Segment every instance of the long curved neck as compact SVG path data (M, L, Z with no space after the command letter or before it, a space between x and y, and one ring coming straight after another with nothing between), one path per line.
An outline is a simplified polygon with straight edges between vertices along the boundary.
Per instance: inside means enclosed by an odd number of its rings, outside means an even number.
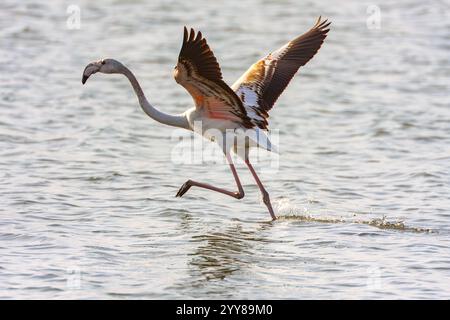
M145 96L141 87L139 83L134 75L127 67L123 66L123 70L120 72L127 77L131 84L138 98L139 103L142 108L147 115L151 118L163 124L188 129L189 125L185 116L183 115L170 115L162 112L157 109L150 104Z

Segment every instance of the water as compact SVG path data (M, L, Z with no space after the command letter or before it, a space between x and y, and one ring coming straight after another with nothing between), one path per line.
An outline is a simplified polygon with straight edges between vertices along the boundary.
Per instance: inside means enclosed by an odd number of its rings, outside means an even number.
M397 3L378 1L381 12L380 30L367 25L369 3L353 1L337 5L332 1L229 1L219 4L209 1L102 1L5 1L0 6L0 298L274 298L278 299L359 298L450 298L450 171L450 60L450 13L448 2L410 0ZM192 105L191 98L171 77L181 42L183 24L203 30L221 64L225 79L230 85L253 61L309 28L319 14L332 19L332 30L318 55L299 73L271 112L271 129L280 129L279 170L265 170L265 161L255 165L268 189L280 219L272 223L250 174L241 163L237 165L247 196L240 201L212 192L192 188L182 199L174 197L179 187L190 178L234 188L232 176L224 164L181 164L171 161L173 146L172 129L153 122L140 110L125 77L96 75L82 87L80 74L88 62L110 56L127 64L136 74L151 101L166 112L178 113ZM81 29L67 28L67 8L71 3L81 8Z

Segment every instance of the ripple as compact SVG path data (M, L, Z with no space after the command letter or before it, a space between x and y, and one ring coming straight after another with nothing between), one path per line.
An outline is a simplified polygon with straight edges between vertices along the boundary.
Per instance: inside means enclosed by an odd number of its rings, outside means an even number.
M81 29L67 29L65 7L37 0L21 1L3 0L0 12L0 83L0 294L1 298L84 299L134 298L193 299L362 299L449 298L450 288L444 280L450 268L448 254L450 229L449 164L449 22L443 2L428 4L415 0L394 4L381 0L382 16L381 30L367 29L365 23L366 7L353 0L337 6L329 0L324 3L333 22L329 36L316 56L296 75L269 114L272 133L279 129L279 161L255 159L254 165L270 195L279 220L271 222L258 188L244 163L235 163L247 196L241 200L193 187L182 199L174 197L180 185L190 178L234 191L236 186L228 167L203 164L181 164L172 160L172 153L179 140L172 139L173 129L150 120L142 111L126 78L115 75L96 75L83 87L79 80L86 63L107 56L121 60L134 71L150 101L162 111L179 115L194 104L189 94L173 80L172 71L179 51L183 23L202 30L220 63L224 79L230 84L258 59L310 27L318 13L317 7L267 0L263 6L236 0L206 3L202 0L145 2L109 1L102 3L78 0L82 13ZM70 280L79 280L80 288L70 288Z

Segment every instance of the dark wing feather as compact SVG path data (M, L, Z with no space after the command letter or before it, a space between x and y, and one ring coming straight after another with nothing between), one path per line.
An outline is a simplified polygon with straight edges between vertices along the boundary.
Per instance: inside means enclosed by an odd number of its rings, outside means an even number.
M222 81L222 76L219 64L213 53L207 43L206 39L202 38L202 34L200 30L196 35L194 30L190 29L190 34L185 26L184 30L183 43L180 52L178 60L181 63L188 63L195 68L198 74L203 77L213 81Z
M320 16L315 25L306 33L296 38L252 65L232 87L240 98L244 97L243 103L254 123L262 128L266 128L267 124L268 111L272 108L278 98L287 86L300 67L306 64L317 52L320 48L329 30L328 27L331 24L326 20L322 22Z
M187 90L193 98L197 109L202 110L206 116L212 118L229 120L243 124L247 128L253 127L254 125L247 116L246 110L234 91L223 81L220 67L212 51L203 37L201 32L196 33L192 28L189 33L185 27L182 47L179 56L177 66L174 73L175 80Z

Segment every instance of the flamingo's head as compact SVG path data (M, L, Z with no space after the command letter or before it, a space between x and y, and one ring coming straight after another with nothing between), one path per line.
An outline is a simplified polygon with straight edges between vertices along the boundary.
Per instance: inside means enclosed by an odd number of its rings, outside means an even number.
M91 75L96 73L98 72L107 74L120 73L123 66L119 61L112 59L103 59L101 60L89 63L85 68L82 77L82 84L84 84Z

